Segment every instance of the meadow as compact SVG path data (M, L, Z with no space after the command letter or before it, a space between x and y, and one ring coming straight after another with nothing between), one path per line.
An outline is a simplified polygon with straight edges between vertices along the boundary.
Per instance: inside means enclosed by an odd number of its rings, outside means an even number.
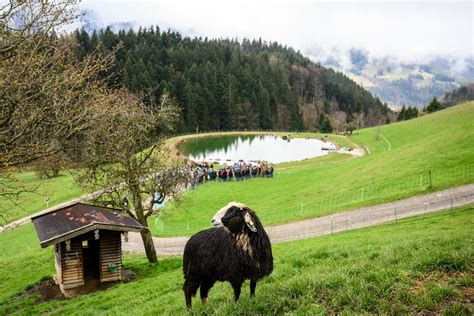
M39 179L35 171L27 171L15 174L17 185L27 188L38 188L33 192L22 193L17 199L10 200L0 196L0 224L2 225L29 215L42 210L46 208L81 196L83 193L80 187L76 185L71 174L65 171L61 172L59 176L49 179ZM45 197L49 197L48 203L46 203Z
M236 183L209 183L185 193L178 204L169 203L161 215L150 219L149 224L154 235L161 236L189 235L209 226L209 219L217 209L231 201L236 200L247 204L257 211L266 226L310 218L395 200L467 183L474 182L474 153L471 142L474 137L474 130L471 125L474 120L474 102L468 102L451 108L415 119L383 126L359 130L349 137L329 135L332 140L343 146L367 148L370 154L358 158L345 154L332 154L322 157L277 165L274 179L257 179ZM34 172L25 172L18 175L20 183L32 186L41 183L37 192L22 195L18 201L21 206L2 200L0 204L1 222L3 224L46 208L44 196L50 196L49 206L80 196L82 192L69 173L63 173L60 177L42 181L37 179ZM321 137L319 133L291 133L292 137ZM189 135L169 139L169 145L185 138L195 136ZM281 131L278 135L287 135ZM431 170L431 187L429 176ZM204 134L199 137L212 135Z
M16 177L15 186L28 189L37 188L32 192L26 192L21 194L18 198L10 199L0 196L0 226L13 221L40 211L44 209L81 196L85 194L75 182L71 173L67 171L62 171L59 176L47 179L39 179L35 171L28 170L13 174ZM179 136L168 139L166 145L169 149L171 154L180 154L177 151L177 144L182 141L190 137L206 137L217 134L228 135L234 134L239 135L243 134L252 135L261 134L256 132L227 132L223 133L204 133L192 135ZM342 146L352 146L356 147L358 146L343 136L329 134L328 138ZM312 159L303 163L315 164L326 163L327 159L317 160ZM323 136L322 134L306 133L302 133L297 137L302 137L310 135L313 137L319 137ZM293 163L290 167L298 167L298 164ZM288 133L280 132L275 134L283 135ZM331 157L330 161L337 161L334 157ZM49 197L48 203L46 203L45 197ZM287 164L282 164L283 169ZM346 159L350 157L343 157Z
M227 283L217 283L211 291L208 305L203 307L198 299L194 300L194 314L214 314L223 315L246 314L286 314L297 315L333 313L344 314L372 314L442 313L454 315L472 314L474 278L474 205L456 209L402 220L397 222L305 240L277 244L273 246L275 268L273 274L257 284L256 299L249 299L248 282L244 284L241 300L237 303L233 303L231 286ZM128 283L115 285L105 291L99 291L64 301L51 301L37 304L38 295L24 297L19 294L54 273L53 247L41 250L32 223L14 230L0 234L0 314L39 314L62 315L68 314L109 315L150 315L163 314L167 315L186 314L182 286L181 257L160 258L158 265L149 264L144 255L128 254L124 257L125 266L136 273L135 279Z
M277 165L274 178L270 179L253 179L249 181L225 183L208 183L186 192L178 204L169 204L160 217L150 219L149 223L154 234L160 236L189 235L209 226L209 220L219 208L231 201L240 201L255 209L266 226L315 217L396 200L415 195L473 182L474 178L474 152L472 148L474 112L474 102L468 102L448 109L407 121L356 131L348 140L369 149L371 154L356 158L341 154L333 154L315 159ZM306 137L312 134L291 134L296 137Z

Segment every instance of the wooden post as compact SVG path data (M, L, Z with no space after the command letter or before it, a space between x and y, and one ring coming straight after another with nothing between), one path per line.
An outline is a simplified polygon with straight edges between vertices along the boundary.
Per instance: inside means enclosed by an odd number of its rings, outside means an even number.
M420 189L422 189L423 185L423 174L421 174L420 177Z
M432 188L432 173L430 169L428 174L429 176L429 188Z
M453 196L451 196L451 209L450 209L452 212L453 208Z
M361 193L361 201L363 201L364 196L364 192L365 188L362 188Z
M331 217L331 234L333 234L333 220Z
M398 221L397 214L397 210L398 209L394 208L394 212L396 223Z

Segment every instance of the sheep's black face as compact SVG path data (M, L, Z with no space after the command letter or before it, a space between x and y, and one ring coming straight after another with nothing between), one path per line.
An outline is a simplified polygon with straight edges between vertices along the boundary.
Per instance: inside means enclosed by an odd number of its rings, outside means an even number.
M229 231L233 233L237 233L242 232L246 226L251 232L257 232L254 222L254 220L251 214L251 210L247 208L241 208L233 206L229 209L228 209L225 215L222 219L222 223Z

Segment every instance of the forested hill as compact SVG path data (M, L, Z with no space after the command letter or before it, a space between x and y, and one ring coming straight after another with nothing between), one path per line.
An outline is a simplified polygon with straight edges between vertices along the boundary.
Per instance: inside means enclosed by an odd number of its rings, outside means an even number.
M443 107L447 107L466 101L474 100L474 82L470 82L456 89L446 92L440 99L441 104Z
M340 132L346 123L356 119L357 126L381 124L387 121L388 108L368 92L342 74L314 63L291 48L284 47L277 43L244 40L240 42L227 39L212 40L197 38L182 37L179 33L170 31L163 32L157 28L112 32L109 28L90 34L83 30L75 31L78 42L77 55L81 58L97 49L111 49L122 42L122 46L116 53L116 62L111 84L122 84L134 91L153 91L158 99L165 89L174 96L182 108L182 131L198 131L243 129L314 130L328 130L328 122Z

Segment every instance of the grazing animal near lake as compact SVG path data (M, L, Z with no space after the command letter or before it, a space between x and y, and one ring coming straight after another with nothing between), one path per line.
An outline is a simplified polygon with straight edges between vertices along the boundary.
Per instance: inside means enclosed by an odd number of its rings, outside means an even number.
M250 296L254 297L257 282L262 278L269 275L273 270L273 258L270 240L256 214L250 208L238 203L230 203L225 209L221 209L213 219L214 226L223 225L220 227L207 229L192 236L187 243L184 250L183 261L184 282L183 289L187 307L191 308L192 304L191 300L199 288L202 303L207 304L208 293L216 281L229 281L233 288L235 302L239 299L242 285L245 280L250 280Z

